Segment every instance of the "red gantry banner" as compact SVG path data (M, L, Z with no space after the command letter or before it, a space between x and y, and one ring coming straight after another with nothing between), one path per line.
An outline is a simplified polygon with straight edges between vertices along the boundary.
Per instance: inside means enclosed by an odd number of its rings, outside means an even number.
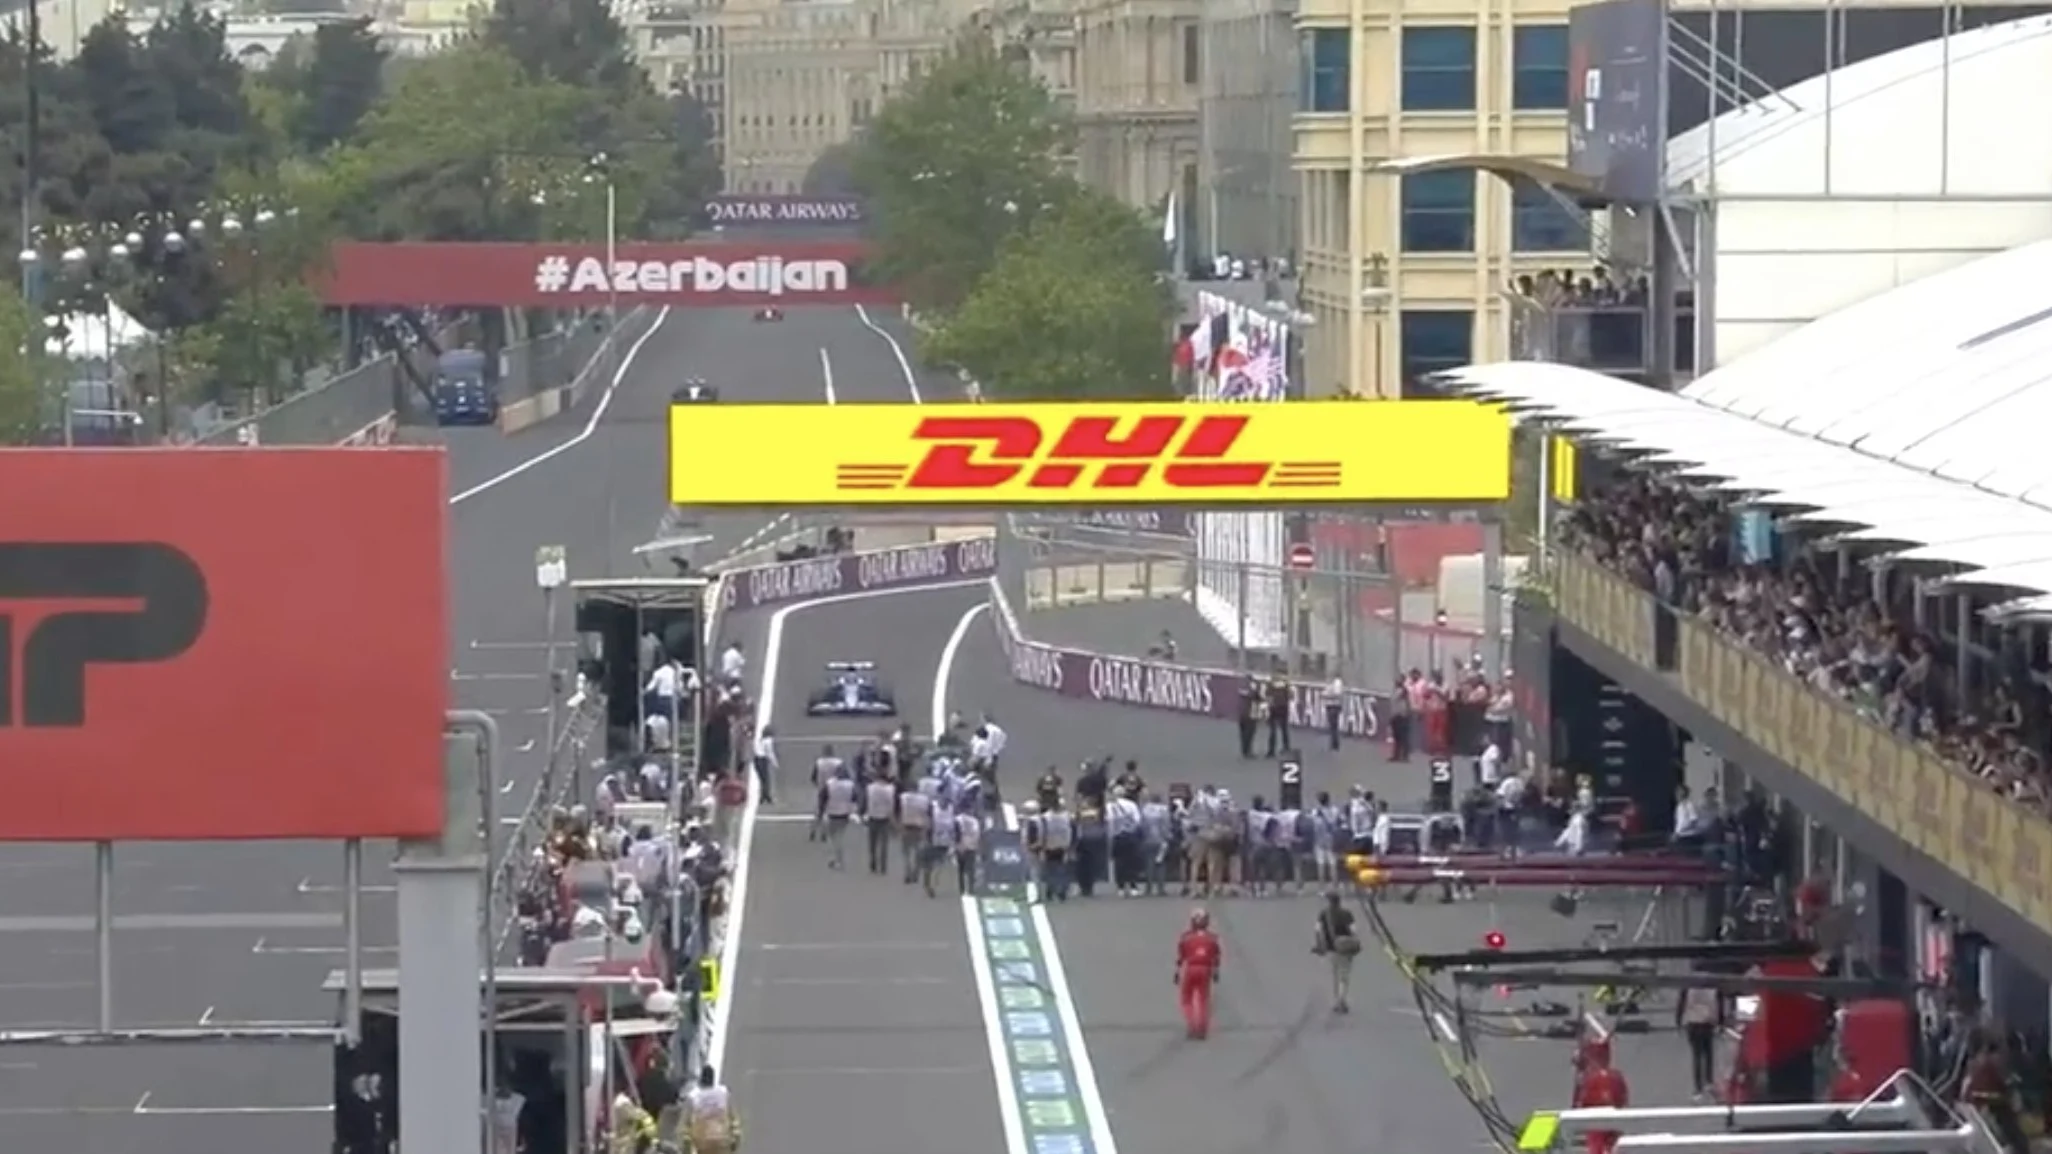
M866 265L868 246L853 242L767 243L735 242L630 243L617 245L609 262L604 245L577 243L337 243L318 286L325 303L334 306L479 306L561 308L648 304L684 307L881 303L897 300L890 287L872 282Z
M448 698L444 464L438 450L320 448L0 450L0 519L0 763L14 772L14 803L0 807L0 841L192 840L433 836L444 819L442 728Z

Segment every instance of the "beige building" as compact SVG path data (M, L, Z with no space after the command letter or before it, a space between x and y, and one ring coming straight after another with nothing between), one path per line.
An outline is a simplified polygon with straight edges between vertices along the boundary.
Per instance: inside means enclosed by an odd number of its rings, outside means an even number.
M1200 144L1199 159L1200 196L1187 202L1186 229L1189 255L1200 258L1221 252L1244 257L1291 257L1297 251L1298 181L1292 158L1292 119L1296 110L1299 73L1294 18L1298 0L1200 0L1201 69L1199 107Z
M1016 0L981 9L970 16L971 25L989 32L995 44L1019 58L1023 58L1035 78L1040 81L1063 107L1073 110L1077 86L1076 25L1068 0Z
M1380 0L1301 0L1298 15L1301 78L1294 132L1300 197L1302 307L1316 319L1304 332L1306 391L1399 396L1404 382L1432 369L1503 357L1509 328L1502 289L1516 275L1587 262L1589 246L1585 220L1550 195L1523 181L1516 195L1505 182L1469 169L1435 170L1402 160L1473 155L1530 157L1557 163L1566 154L1567 0L1411 0L1399 6Z
M715 150L723 147L724 107L726 98L724 28L719 18L725 0L639 0L621 12L639 61L660 92L689 92L704 106L710 119Z
M812 162L829 146L848 140L896 90L949 48L969 17L968 7L931 0L816 0L798 5L771 0L728 0L715 17L724 69L724 97L720 111L727 191L737 193L797 193Z
M1197 0L1078 0L1075 16L1077 155L1080 178L1139 208L1159 208L1174 190L1182 207L1198 200L1199 150L1198 109L1201 75L1201 52Z

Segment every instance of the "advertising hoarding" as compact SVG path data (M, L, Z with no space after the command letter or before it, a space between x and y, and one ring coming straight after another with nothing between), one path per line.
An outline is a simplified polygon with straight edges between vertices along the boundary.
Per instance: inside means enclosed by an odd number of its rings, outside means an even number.
M156 449L0 451L0 489L34 498L0 503L0 762L18 768L25 803L0 809L0 840L109 841L431 836L440 833L445 808L442 729L449 696L444 460L439 450L332 448Z
M1319 503L1487 503L1507 499L1510 484L1508 419L1499 409L1475 402L1430 400L1274 405L1207 403L985 405L953 411L920 405L682 405L671 408L671 501L682 506L799 507L1285 505Z
M866 265L870 248L856 242L704 242L620 243L611 251L596 243L345 242L334 245L327 266L316 279L323 302L332 306L479 306L569 308L646 304L679 307L887 303L897 298L888 286L872 282Z
M1569 25L1569 162L1574 171L1595 178L1608 195L1624 202L1654 204L1663 196L1665 176L1665 118L1667 71L1667 16L1665 0L1604 0L1571 9Z

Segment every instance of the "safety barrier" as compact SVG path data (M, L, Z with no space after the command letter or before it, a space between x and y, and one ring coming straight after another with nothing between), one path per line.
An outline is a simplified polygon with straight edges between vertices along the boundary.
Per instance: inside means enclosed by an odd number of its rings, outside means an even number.
M560 386L536 391L525 399L502 404L498 428L509 434L523 430L573 408L584 399L594 382L602 378L604 370L619 363L614 354L620 345L639 338L654 321L657 314L646 306L639 306L622 316L615 329L606 333L568 382Z
M1071 698L1229 720L1236 715L1239 693L1248 675L1242 672L1060 647L1030 639L1025 632L1002 583L993 579L989 585L992 612L1014 681L1024 685ZM1364 687L1347 685L1337 701L1331 703L1324 685L1302 680L1293 682L1292 726L1323 730L1327 725L1327 704L1338 704L1341 737L1370 740L1382 737L1387 695Z

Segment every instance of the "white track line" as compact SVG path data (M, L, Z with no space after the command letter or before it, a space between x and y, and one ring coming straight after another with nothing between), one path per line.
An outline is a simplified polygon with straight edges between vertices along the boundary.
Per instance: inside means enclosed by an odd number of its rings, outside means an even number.
M888 331L874 322L861 304L856 304L855 310L861 323L888 344L901 370L913 403L923 404L924 400L917 382L916 376L899 341Z
M650 326L628 349L582 430L569 439L542 451L497 475L454 495L449 501L450 506L459 505L508 481L582 444L591 438L608 411L620 385L632 368L643 347L662 328L670 312L670 306L663 306Z

